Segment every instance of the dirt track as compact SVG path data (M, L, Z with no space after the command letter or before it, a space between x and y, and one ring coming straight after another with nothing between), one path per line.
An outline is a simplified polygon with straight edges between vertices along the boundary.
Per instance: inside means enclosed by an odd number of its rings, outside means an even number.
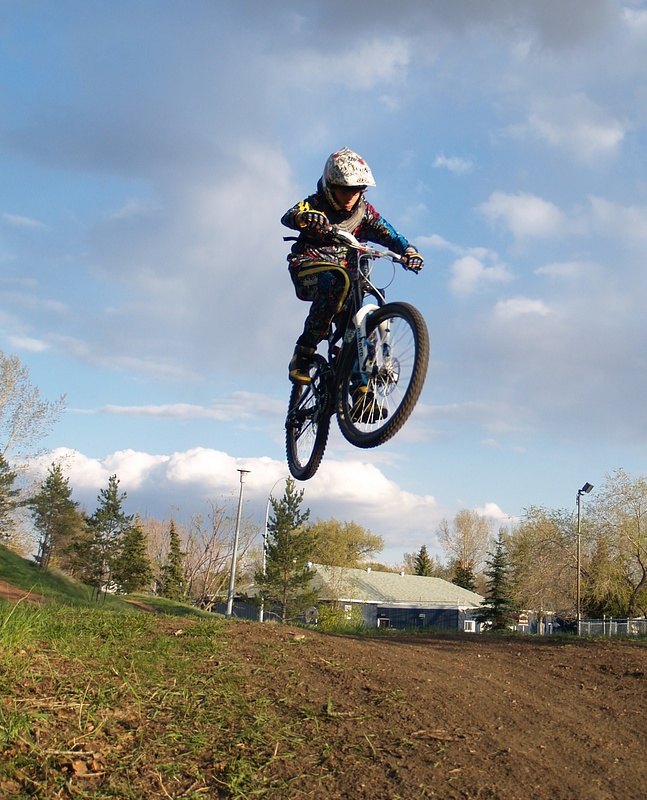
M418 798L485 800L640 800L647 795L647 642L641 641L529 638L436 634L409 636L391 632L380 638L351 638L268 624L233 622L226 625L230 664L220 664L242 678L245 696L270 704L281 721L281 735L259 742L251 756L261 767L266 799L412 800ZM23 593L4 583L1 594L15 602ZM206 797L234 797L225 791L219 791ZM211 753L208 769L217 753Z
M322 798L472 798L578 800L629 800L647 797L647 646L633 642L502 638L475 635L411 637L395 634L379 639L336 637L267 625L239 624L233 630L234 650L249 667L250 681L272 695L308 736L306 750L282 762L279 750L273 770L291 779L294 795Z

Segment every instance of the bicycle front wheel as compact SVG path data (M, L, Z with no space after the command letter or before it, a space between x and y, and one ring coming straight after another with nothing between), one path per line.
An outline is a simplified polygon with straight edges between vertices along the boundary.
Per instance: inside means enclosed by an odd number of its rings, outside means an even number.
M311 384L294 384L291 392L286 423L286 453L290 473L296 480L306 481L315 474L322 460L328 439L330 420L330 399L328 394L327 381L324 374L328 367L327 361L321 355L315 355L310 372Z
M337 399L337 418L342 434L352 444L361 448L372 448L385 443L401 429L411 414L423 388L429 359L429 339L426 325L420 312L408 303L388 303L371 314L367 321L367 339L374 356L374 365L368 374L359 372L356 347L349 345L340 369L340 378Z

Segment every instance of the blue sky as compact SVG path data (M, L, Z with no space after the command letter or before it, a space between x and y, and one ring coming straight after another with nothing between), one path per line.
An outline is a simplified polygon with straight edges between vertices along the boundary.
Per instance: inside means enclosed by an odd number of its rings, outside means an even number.
M283 212L314 189L328 153L346 145L366 157L378 182L368 198L425 255L426 269L418 276L399 271L388 297L414 302L427 318L433 356L420 405L401 434L374 452L353 449L334 428L320 473L302 487L313 517L354 520L385 537L384 560L395 563L424 544L437 553L437 523L466 507L490 516L495 528L533 505L569 508L585 480L598 486L616 468L642 474L646 456L647 146L647 3L628 0L493 0L435 1L239 0L50 2L1 0L0 13L0 349L17 354L46 398L67 394L67 411L49 436L43 465L63 456L76 498L93 510L98 492L115 472L128 496L128 510L164 518L206 511L208 500L236 500L239 468L248 468L244 511L261 524L270 490L287 474L282 426L289 389L286 366L308 307L296 299L286 271Z

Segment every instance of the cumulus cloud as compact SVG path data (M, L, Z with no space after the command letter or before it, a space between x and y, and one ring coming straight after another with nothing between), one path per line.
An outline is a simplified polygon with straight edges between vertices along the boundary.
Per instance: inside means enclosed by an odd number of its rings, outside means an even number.
M449 286L451 291L458 296L464 296L474 293L481 285L510 282L512 276L506 266L502 264L496 264L492 266L485 266L482 261L473 255L467 255L455 261L451 266L450 270L452 275Z
M551 202L527 193L507 193L500 191L494 191L486 202L479 205L479 210L491 223L502 223L518 239L541 238L547 238L560 236L571 230L572 226L567 217L558 206Z
M484 506L475 508L475 510L479 515L490 519L496 523L508 523L513 520L509 515L504 512L495 502L486 502Z
M238 469L250 470L245 482L246 513L258 520L263 518L270 490L286 476L285 464L266 457L236 458L222 451L200 447L170 454L152 454L130 449L114 452L102 458L93 458L68 448L59 448L36 460L32 466L33 477L42 478L52 462L60 463L73 491L75 499L91 510L95 507L99 492L106 487L111 475L117 475L121 490L127 493L126 511L165 519L174 514L180 517L203 512L209 500L237 497L239 489ZM430 540L443 511L432 495L416 495L402 489L395 481L388 479L375 464L356 460L338 461L329 457L312 480L298 486L305 489L304 507L311 509L313 519L335 517L354 521L383 536L391 554L413 548L412 542Z

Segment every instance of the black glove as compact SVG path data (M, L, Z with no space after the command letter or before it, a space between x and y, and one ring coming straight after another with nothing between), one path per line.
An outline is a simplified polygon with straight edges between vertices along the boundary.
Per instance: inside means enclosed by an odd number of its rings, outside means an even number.
M402 257L402 264L405 269L418 273L424 266L424 260L413 246L409 246L405 251Z

